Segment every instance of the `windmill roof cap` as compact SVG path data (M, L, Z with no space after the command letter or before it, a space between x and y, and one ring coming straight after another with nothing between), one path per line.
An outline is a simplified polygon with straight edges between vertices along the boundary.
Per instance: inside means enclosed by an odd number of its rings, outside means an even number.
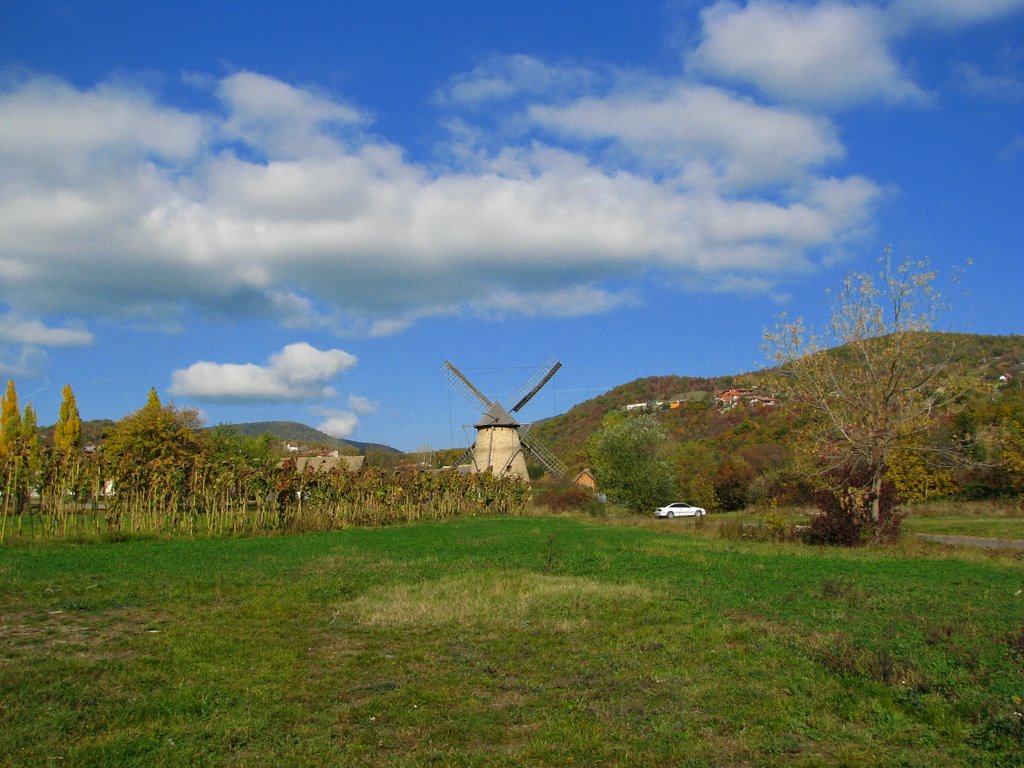
M478 429L489 427L519 427L520 425L511 415L499 402L494 401L480 419L474 426Z

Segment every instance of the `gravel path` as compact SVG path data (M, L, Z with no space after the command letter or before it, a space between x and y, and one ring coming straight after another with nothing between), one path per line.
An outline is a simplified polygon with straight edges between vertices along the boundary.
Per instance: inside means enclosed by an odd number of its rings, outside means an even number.
M918 534L919 539L955 546L972 546L995 550L1024 550L1024 540L1011 540L994 538L954 535Z

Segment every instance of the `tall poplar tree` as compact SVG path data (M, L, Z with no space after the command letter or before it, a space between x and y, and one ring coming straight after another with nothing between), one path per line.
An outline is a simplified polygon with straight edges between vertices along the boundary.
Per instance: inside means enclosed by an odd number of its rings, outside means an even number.
M54 431L54 445L57 453L63 455L70 455L76 452L80 446L81 436L81 422L74 394L70 384L65 384L62 391L62 401L59 413L59 419Z
M15 445L20 433L21 418L15 384L12 378L8 382L5 394L0 399L0 458L5 458L9 455L11 448Z
M35 473L40 468L40 448L38 432L38 418L31 403L27 403L24 410L19 429L19 434L22 454L27 460L27 465L31 472Z

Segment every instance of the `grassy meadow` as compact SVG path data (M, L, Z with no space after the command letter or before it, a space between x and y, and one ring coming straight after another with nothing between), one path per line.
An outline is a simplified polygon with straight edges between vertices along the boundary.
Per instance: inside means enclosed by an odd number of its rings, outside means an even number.
M1021 766L1024 759L1024 563L1018 558L910 545L889 549L833 550L690 535L694 521L627 525L554 516L467 518L390 527L255 538L141 539L110 543L33 543L0 549L0 766L565 766Z

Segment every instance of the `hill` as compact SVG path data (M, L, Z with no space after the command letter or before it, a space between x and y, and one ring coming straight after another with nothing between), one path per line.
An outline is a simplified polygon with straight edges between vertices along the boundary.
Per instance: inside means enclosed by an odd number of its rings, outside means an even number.
M570 468L571 474L587 465L587 441L608 413L641 403L679 403L673 407L663 405L653 409L674 442L674 458L680 478L700 471L718 488L720 497L726 486L740 476L745 494L756 477L763 477L764 493L775 493L778 489L768 487L790 458L795 416L785 405L771 406L741 402L729 409L716 406L714 397L728 388L739 387L755 390L768 387L770 368L737 375L703 378L680 376L655 376L636 379L579 404L563 414L536 423L532 433ZM999 336L929 332L935 363L949 359L962 365L968 376L976 377L989 400L996 388L1008 385L999 377L1008 377L1010 387L1019 388L1024 382L1024 335ZM828 353L844 355L842 347Z
M299 422L285 421L268 421L226 425L236 429L239 434L248 437L257 437L269 432L278 440L313 446L318 446L347 453L365 453L369 452L402 453L396 449L383 444L338 439Z
M349 454L364 454L373 452L389 454L402 454L399 450L384 444L338 439L300 422L282 421L216 425L232 428L245 437L258 437L269 432L278 441L295 443L305 446L320 447ZM82 444L100 444L115 426L117 422L108 419L82 421ZM39 433L42 440L52 442L55 425L40 427Z

